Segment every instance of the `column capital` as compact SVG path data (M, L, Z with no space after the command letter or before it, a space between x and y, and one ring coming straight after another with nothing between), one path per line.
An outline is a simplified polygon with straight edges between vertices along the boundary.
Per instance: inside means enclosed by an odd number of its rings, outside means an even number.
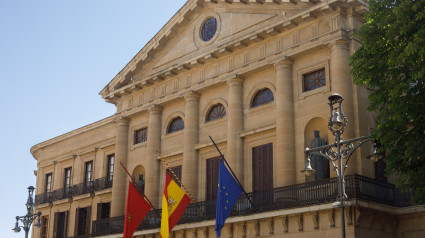
M293 62L287 58L286 59L279 61L275 63L274 64L274 65L276 69L287 68L292 66Z
M349 44L347 40L343 39L338 39L340 40L336 40L329 43L329 45L331 48L331 50L333 50L337 48L341 48L346 49L348 50L349 46Z
M129 118L128 118L123 115L119 115L116 119L115 121L117 125L128 125L130 121Z
M244 81L244 77L241 75L236 74L235 77L233 77L227 80L227 83L229 87L241 85L243 82Z
M153 105L148 108L149 113L151 114L163 112L162 111L163 108L160 106L156 104Z
M194 100L198 100L200 97L200 95L194 91L189 91L191 92L186 92L188 93L184 94L184 99L187 101Z

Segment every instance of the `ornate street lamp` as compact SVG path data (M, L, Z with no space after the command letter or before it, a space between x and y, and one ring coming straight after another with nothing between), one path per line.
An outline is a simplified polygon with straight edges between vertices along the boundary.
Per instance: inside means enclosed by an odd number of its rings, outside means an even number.
M28 197L26 205L27 210L27 214L24 216L16 216L16 221L15 226L12 230L17 233L21 231L21 228L23 228L25 232L25 238L28 238L28 235L31 225L37 216L37 223L33 226L39 227L41 226L40 221L41 212L39 211L40 212L34 214L33 212L34 208L33 195L35 189L33 186L29 186L28 189ZM23 226L19 226L19 221L23 222Z
M305 154L305 168L300 171L304 173L308 176L310 176L316 172L311 166L311 155L320 155L330 161L336 173L338 184L338 192L337 203L334 203L341 208L342 238L345 238L344 202L347 198L345 191L345 183L344 176L346 167L347 169L347 164L353 152L363 144L371 139L370 135L342 141L341 136L348 121L342 109L342 103L344 99L341 95L335 93L328 97L330 109L330 116L328 124L328 127L335 137L335 143L333 144L322 146L315 148L306 148L304 152ZM372 150L372 154L367 157L374 161L380 158L376 148L377 143L373 143Z

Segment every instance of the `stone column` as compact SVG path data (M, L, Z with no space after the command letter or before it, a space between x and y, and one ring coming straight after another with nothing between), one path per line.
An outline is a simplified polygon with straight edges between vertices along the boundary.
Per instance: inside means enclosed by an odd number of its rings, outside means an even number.
M182 171L182 183L186 186L188 190L191 194L197 200L196 196L198 193L197 189L198 179L198 154L194 146L198 143L199 133L199 95L192 92L185 95L185 104L184 137L184 149Z
M161 147L161 135L162 113L162 108L158 106L155 106L149 109L149 120L147 136L147 144L146 155L147 161L145 169L146 172L145 177L145 194L149 199L155 206L159 207L160 185L159 183L160 179L160 162L156 156L156 152L160 153Z
M115 153L115 157L114 170L112 191L111 206L111 217L121 216L125 214L125 209L126 201L125 203L126 193L126 175L125 171L121 167L120 163L122 163L125 167L127 163L128 147L128 142L129 120L126 118L120 118L116 123L116 134Z
M239 78L233 78L228 81L229 94L227 116L227 148L226 159L233 170L239 180L243 185L243 167L244 163L243 158L243 141L240 135L244 128L243 107L243 79Z
M347 117L348 123L342 135L343 140L351 139L355 137L354 113L353 94L353 82L350 74L349 57L350 56L348 42L344 40L339 40L331 43L331 60L330 71L332 86L331 84L332 93L338 93L343 96L344 100L342 104L342 108L345 115ZM353 155L348 163L348 167L345 174L351 174L355 173L357 166L357 156Z
M276 101L276 144L275 148L276 162L276 167L275 186L278 187L291 185L296 183L295 148L295 133L294 110L293 92L292 73L292 62L285 60L275 64L276 89L276 93L275 97Z

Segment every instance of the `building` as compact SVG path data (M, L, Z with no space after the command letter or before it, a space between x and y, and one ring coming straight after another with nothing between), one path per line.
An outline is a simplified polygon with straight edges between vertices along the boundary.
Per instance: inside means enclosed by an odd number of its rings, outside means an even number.
M348 56L361 44L353 38L353 33L363 21L362 17L367 11L367 5L359 0L189 0L141 51L99 92L105 101L116 105L116 114L65 134L35 145L30 151L37 160L36 209L42 212L42 228L33 230L32 237L121 237L129 178L119 164L124 164L156 207L160 208L165 176L165 168L156 155L157 150L188 189L195 200L188 209L181 222L171 233L176 238L215 237L214 224L218 153L208 137L214 138L254 203L251 203L243 196L222 231L223 237L340 237L340 212L331 205L336 200L335 172L331 170L324 180L316 180L299 172L304 168L304 148L310 147L316 130L325 142L333 144L334 138L327 128L329 113L327 98L334 91L344 96L344 110L349 122L342 138L351 138L367 135L374 126L373 116L366 112L368 92L366 88L352 86ZM347 182L346 230L348 237L420 237L425 231L425 209L409 205L408 199L382 176L382 167L366 159L370 148L366 147L355 153L349 164ZM153 211L145 219L135 237L159 237L159 222L157 211Z

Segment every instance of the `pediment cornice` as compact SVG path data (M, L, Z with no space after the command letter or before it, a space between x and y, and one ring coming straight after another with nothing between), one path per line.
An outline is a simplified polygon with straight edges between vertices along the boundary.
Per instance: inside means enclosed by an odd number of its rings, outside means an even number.
M158 33L126 66L100 93L106 102L116 103L121 96L125 95L163 81L169 77L173 77L186 71L193 69L237 51L285 31L294 28L303 23L307 22L323 15L338 11L342 7L352 7L355 13L361 15L367 12L367 4L358 0L333 0L320 2L315 0L214 0L189 0L180 10ZM223 42L218 45L209 51L186 60L167 68L153 73L146 77L135 79L133 77L137 68L149 63L154 59L155 52L161 50L172 35L176 33L176 29L190 19L195 10L203 6L203 4L260 4L283 4L294 5L300 3L309 3L312 5L304 11L288 17L269 26L242 36L238 38Z

